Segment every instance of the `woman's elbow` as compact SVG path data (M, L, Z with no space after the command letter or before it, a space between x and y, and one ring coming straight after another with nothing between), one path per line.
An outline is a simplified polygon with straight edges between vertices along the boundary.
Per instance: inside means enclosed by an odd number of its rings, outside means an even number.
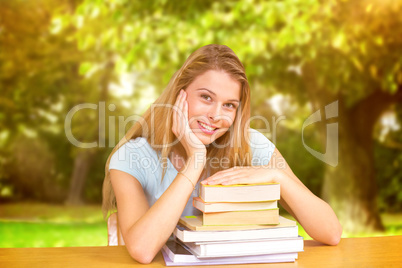
M328 236L328 240L327 244L333 246L334 246L338 245L341 239L342 231L342 227L340 224L337 229L332 232L331 231L329 238Z
M155 257L157 252L155 253L143 246L139 245L132 245L130 246L126 245L126 247L129 253L133 259L142 264L150 264L153 260Z
M319 233L311 234L310 235L313 239L317 241L327 245L334 246L338 245L341 239L342 232L342 228L339 224L338 226L329 227L325 229L320 231Z
M331 245L329 246L334 246L338 245L341 239L341 237L339 236L334 236L330 238L329 239L326 244Z

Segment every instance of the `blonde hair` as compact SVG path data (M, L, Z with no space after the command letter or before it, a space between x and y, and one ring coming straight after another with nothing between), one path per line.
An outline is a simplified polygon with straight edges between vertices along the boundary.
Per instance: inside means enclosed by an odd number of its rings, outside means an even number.
M116 210L116 202L109 174L109 165L112 155L122 146L131 139L139 137L144 137L156 152L160 153L160 161L163 167L162 180L166 172L167 160L172 148L171 144L178 140L172 131L172 109L165 109L173 106L181 89L186 89L196 77L210 70L224 71L241 84L241 93L240 104L238 108L234 122L227 132L211 144L207 146L207 161L202 176L207 174L212 175L217 172L226 168L237 166L251 166L251 153L248 141L249 118L250 116L250 87L245 72L244 67L234 52L228 46L211 44L200 48L190 55L181 68L173 75L166 88L163 92L150 108L145 112L141 119L134 124L111 152L105 166L105 176L103 186L103 202L102 209L106 219L109 213ZM215 167L210 164L209 160L212 156L216 159L228 158L228 162L225 167ZM158 131L152 131L151 127L154 122L162 122L158 127Z

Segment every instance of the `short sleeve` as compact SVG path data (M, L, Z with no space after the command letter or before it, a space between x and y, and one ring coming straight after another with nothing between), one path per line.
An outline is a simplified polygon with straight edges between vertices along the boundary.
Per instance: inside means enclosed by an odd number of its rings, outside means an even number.
M122 171L127 173L135 177L140 183L145 190L147 182L145 173L143 168L141 168L142 161L146 156L147 151L146 149L145 138L137 138L126 143L115 152L112 156L109 165L109 170L113 169Z
M255 166L264 165L268 165L269 162L275 150L275 145L266 137L263 134L256 130L252 129L251 128L249 133L250 135L250 145L252 152L252 165Z

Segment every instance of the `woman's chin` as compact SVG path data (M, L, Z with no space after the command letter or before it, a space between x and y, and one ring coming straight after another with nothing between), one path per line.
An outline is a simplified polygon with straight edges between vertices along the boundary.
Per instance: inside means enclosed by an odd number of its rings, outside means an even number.
M217 139L221 137L221 135L219 136L213 135L215 136L204 137L206 136L202 137L198 137L201 142L207 147L217 141Z
M196 134L197 138L206 146L207 146L214 142L216 139L211 136L208 136L201 134L202 135Z
M205 139L201 139L203 140L200 139L203 144L206 146L208 146L214 142L214 140L212 139L207 140Z
M193 130L194 133L201 142L206 146L210 145L211 144L223 135L226 131L227 130L219 129L219 130L214 132L213 134L205 133L202 130L198 129L195 131Z

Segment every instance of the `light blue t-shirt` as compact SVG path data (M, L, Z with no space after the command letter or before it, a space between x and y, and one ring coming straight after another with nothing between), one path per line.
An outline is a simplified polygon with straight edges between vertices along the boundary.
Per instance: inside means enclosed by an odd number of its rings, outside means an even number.
M168 158L166 173L162 181L162 176L163 166L159 159L159 155L149 144L145 138L140 137L135 139L130 140L115 152L110 160L109 169L116 169L127 173L135 177L141 184L150 207L155 203L170 185L172 183L178 172ZM275 145L271 142L261 133L254 129L250 129L250 145L252 152L252 165L255 166L268 164L275 149ZM198 182L188 201L184 210L182 216L193 215L197 215L201 213L192 206L192 198L198 196L199 188L199 182Z

